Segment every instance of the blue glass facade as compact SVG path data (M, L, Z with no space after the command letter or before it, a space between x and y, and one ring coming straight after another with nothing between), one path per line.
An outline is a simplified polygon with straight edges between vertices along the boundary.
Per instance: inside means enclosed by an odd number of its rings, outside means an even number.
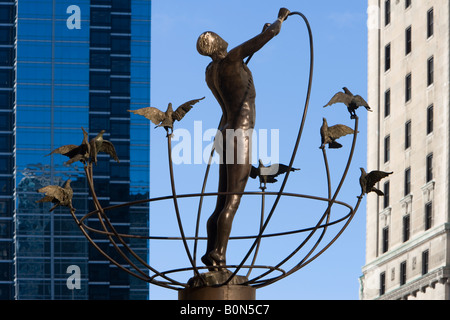
M13 297L14 255L14 222L13 218L14 202L14 198L13 193L15 182L13 171L14 165L14 136L13 132L14 120L14 89L15 35L15 26L16 8L13 1L1 2L0 7L0 298L7 299Z
M127 110L150 104L150 0L119 1L115 0L79 0L75 1L51 0L21 0L9 3L0 2L0 16L12 19L4 26L11 29L11 42L0 46L2 60L0 81L11 73L11 85L0 89L2 105L0 114L8 119L9 128L0 129L0 138L10 142L11 149L0 152L0 160L9 166L10 171L0 174L0 181L10 193L0 194L0 230L12 237L0 242L8 253L0 262L0 299L147 299L148 285L135 280L104 259L96 250L90 247L66 209L57 209L52 214L48 213L49 206L35 203L42 196L35 192L41 185L61 184L70 177L74 191L74 205L80 217L93 209L82 166L79 162L69 166L63 165L64 157L60 155L45 157L52 150L64 144L79 144L82 138L81 127L87 128L91 139L101 130L106 130L104 137L115 145L120 163L103 154L99 154L99 161L94 170L94 179L98 196L104 206L112 205L140 198L149 198L149 123L135 117L131 120ZM111 212L111 220L118 232L148 235L148 204ZM67 269L71 265L80 266L81 290L69 290L66 285ZM147 241L135 240L129 245L144 258L148 257ZM99 244L106 251L114 255L113 248L105 240ZM15 52L15 63L7 54L8 49Z

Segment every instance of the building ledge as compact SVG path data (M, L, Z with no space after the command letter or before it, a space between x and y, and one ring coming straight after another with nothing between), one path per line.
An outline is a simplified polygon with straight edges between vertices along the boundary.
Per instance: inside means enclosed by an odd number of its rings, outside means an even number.
M396 258L401 255L431 239L442 235L446 233L450 233L450 223L446 223L435 227L426 231L420 235L410 239L406 242L401 243L401 244L394 248L389 249L387 252L382 254L378 257L367 263L362 269L363 273L371 269L379 266L386 263L391 260Z
M434 288L437 283L446 284L450 284L450 266L446 266L437 269L422 276L416 279L410 281L404 285L398 288L388 292L381 296L376 299L379 300L406 300L410 296L416 297L418 292L425 292L427 288Z

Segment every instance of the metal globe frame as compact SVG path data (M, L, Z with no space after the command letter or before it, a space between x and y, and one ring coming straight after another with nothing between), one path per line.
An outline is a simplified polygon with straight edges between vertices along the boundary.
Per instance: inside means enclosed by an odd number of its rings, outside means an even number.
M196 265L198 242L207 239L199 236L199 228L204 197L232 194L225 192L205 192L214 150L213 149L206 169L201 192L188 194L177 194L176 190L171 151L171 135L167 135L167 145L170 180L172 194L162 197L134 201L103 208L96 194L94 182L92 163L88 162L84 163L84 171L92 197L95 209L80 218L75 214L75 209L71 208L71 215L80 229L91 245L99 251L110 262L129 274L145 282L172 290L182 290L189 287L188 282L179 281L173 278L173 274L189 271L199 278L201 271L208 267ZM357 197L357 201L354 207L337 199L345 180L353 158L357 140L359 118L355 116L353 141L345 168L337 188L332 191L329 165L325 147L322 150L327 179L328 197L285 192L285 187L299 147L307 117L313 76L314 56L313 37L310 25L306 17L301 12L293 12L289 15L297 15L303 19L307 26L310 44L310 67L308 87L300 125L287 172L278 192L267 192L263 189L259 192L245 192L239 193L246 197L253 196L261 197L260 230L258 234L238 237L232 235L229 240L252 240L253 242L246 254L239 264L225 266L224 268L233 269L228 279L215 287L227 286L242 269L247 269L247 281L241 284L258 289L272 284L291 275L306 266L326 251L342 234L355 216L363 197L363 193ZM118 208L140 204L158 202L172 200L180 235L176 237L164 236L145 236L119 233L114 227L109 218L107 213ZM300 198L327 203L327 207L316 224L310 227L275 233L264 233L276 210L279 200L283 197ZM139 256L129 245L126 240L134 239L182 241L190 266L162 271L157 270ZM275 265L257 265L256 260L262 239L302 233L307 234L306 238L287 256L281 261ZM182 223L178 200L188 198L199 198L199 203L194 236L187 236ZM107 238L124 262L120 262L112 257L99 246L91 234L101 235ZM318 249L330 227L340 223L344 223L335 236L319 250ZM296 264L288 270L281 269L289 261L295 258L307 243L313 247L303 254ZM347 214L335 220L330 219L333 206L341 206L349 209ZM275 196L275 202L266 216L265 204L267 196ZM87 224L88 219L95 219L100 223L101 229L95 229ZM253 269L264 269L263 273L251 278L250 275ZM188 241L194 241L193 252L189 249ZM314 234L319 237L313 244L309 243ZM252 255L251 263L246 264Z

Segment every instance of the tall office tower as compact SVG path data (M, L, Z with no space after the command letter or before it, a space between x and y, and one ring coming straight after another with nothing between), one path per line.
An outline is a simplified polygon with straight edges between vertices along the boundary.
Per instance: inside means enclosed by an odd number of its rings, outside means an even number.
M14 85L15 41L15 6L14 2L7 3L2 1L0 4L0 299L8 299L14 296L13 284L14 268L13 260L14 258L14 222L13 218L14 204L14 198L13 194L14 186L14 176L13 172L14 164L14 135L13 131L14 121Z
M0 1L0 116L6 120L0 124L1 151L0 194L0 299L148 299L148 285L136 280L116 267L90 246L66 208L59 208L49 214L49 204L36 203L42 196L35 191L44 185L61 185L70 177L74 195L73 205L79 218L94 209L81 162L68 166L63 163L68 159L61 155L45 156L54 149L65 144L80 144L83 138L81 126L88 131L90 139L105 129L104 137L115 145L120 164L106 154L99 154L98 162L94 169L94 181L99 199L104 207L138 199L146 199L149 195L149 122L130 115L126 110L150 105L150 0L79 0L75 1L49 0L39 1L21 0L17 1ZM148 234L148 205L140 205L107 212L118 233ZM148 259L147 240L130 240L130 245L144 260ZM108 240L99 239L99 246L113 257L117 255ZM99 228L94 222L89 222L90 227Z
M366 262L361 279L361 299L450 299L450 207L450 106L449 102L450 58L450 1L432 0L369 0L368 73L368 100L376 111L368 117L368 169L395 172L380 183L379 188L386 194L383 198L370 193L367 198L367 219Z

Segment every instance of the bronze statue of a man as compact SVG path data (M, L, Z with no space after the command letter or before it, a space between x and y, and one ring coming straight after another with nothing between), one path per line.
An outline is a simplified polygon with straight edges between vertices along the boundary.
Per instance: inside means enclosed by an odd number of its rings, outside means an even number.
M270 25L260 34L227 52L228 43L214 32L205 32L198 38L197 49L200 54L211 57L212 61L206 69L206 82L221 107L223 114L218 130L222 135L223 147L220 154L219 182L218 191L238 194L219 195L217 199L216 208L208 220L207 225L208 240L206 254L202 257L202 261L211 271L226 265L226 249L232 226L232 222L237 210L251 170L251 135L244 132L253 131L255 124L255 98L256 94L252 74L243 59L252 55L260 49L280 32L282 23L289 15L289 10L281 7L276 21ZM226 135L229 130L237 133ZM226 154L234 151L232 156ZM239 154L240 160L236 161Z

